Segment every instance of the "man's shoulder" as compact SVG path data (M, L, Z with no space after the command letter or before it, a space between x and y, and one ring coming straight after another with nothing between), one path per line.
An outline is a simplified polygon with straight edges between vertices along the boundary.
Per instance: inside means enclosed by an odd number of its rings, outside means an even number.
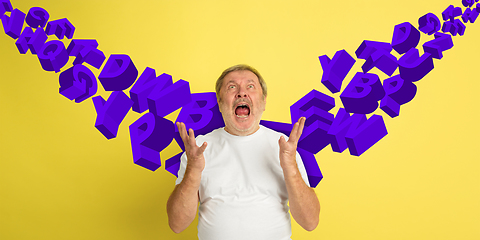
M280 136L289 137L287 136L283 133L272 129L262 125L259 126L262 128L266 135L272 136L273 137L277 137L279 138Z
M222 135L224 130L222 126L221 128L213 129L212 131L205 134L196 136L196 140L201 140L205 141L210 139L214 139L218 138Z

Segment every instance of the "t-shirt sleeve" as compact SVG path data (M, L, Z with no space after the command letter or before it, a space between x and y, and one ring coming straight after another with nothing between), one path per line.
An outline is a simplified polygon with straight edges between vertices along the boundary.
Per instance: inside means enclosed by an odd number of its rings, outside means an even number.
M297 166L302 177L305 183L310 187L310 186L306 170L302 160L297 150L296 157Z
M181 183L183 179L186 169L187 163L187 159L186 154L184 151L181 157L180 165L178 173L178 178L176 180L175 184L177 185Z

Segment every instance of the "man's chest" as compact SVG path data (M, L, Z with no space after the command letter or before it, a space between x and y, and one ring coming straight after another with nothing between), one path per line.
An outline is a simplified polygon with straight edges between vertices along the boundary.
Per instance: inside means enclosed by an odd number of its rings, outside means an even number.
M213 198L218 199L236 201L251 201L257 198L276 198L280 201L284 201L287 197L287 193L282 170L278 158L278 149L267 144L248 144L232 146L226 143L205 156L206 165L202 175L200 190L200 198L201 202L206 201Z

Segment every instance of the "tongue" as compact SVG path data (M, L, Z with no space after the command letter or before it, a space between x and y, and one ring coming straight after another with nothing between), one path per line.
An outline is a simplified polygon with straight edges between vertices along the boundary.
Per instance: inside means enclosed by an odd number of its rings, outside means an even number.
M249 111L250 112L248 108L246 107L238 107L237 109L236 107L235 114L239 116L244 116L249 115Z

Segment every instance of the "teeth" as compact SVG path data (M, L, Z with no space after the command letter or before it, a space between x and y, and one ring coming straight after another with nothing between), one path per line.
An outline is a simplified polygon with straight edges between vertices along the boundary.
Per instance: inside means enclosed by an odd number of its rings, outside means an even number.
M236 114L237 117L242 118L247 118L249 116L247 115L241 116L237 115Z

